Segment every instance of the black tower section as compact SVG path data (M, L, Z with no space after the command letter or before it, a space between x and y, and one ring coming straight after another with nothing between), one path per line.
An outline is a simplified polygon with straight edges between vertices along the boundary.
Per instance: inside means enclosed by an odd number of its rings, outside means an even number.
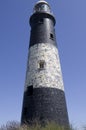
M30 47L34 45L34 44L43 43L50 43L55 45L56 47L55 32L54 28L55 22L56 22L54 17L51 13L51 12L50 8L48 4L44 2L40 2L35 6L34 11L35 11L33 15L32 15L30 19L31 31L30 43Z
M39 75L44 72L45 75L48 72L45 67L45 69L43 69L44 65L42 64L44 63L40 64L40 69L36 70L34 69L35 67L31 70L30 68L33 66L33 58L35 63L39 58L40 57L41 57L39 52L40 50L38 49L41 44L48 46L46 45L48 45L57 49L56 39L55 35L55 31L54 27L56 22L54 17L51 11L50 7L46 1L42 0L41 0L35 5L34 10L34 12L30 18L31 34L30 39L29 50L29 52L30 50L28 59L26 76L25 87L23 102L22 115L21 120L21 124L26 123L32 123L34 120L39 121L42 123L45 122L49 121L53 121L59 124L60 125L67 126L69 125L68 116L66 105L64 89L62 88L61 90L60 84L57 83L56 86L57 87L51 86L52 82L52 80L49 85L52 87L43 86L45 85L40 86L36 86L33 84L39 81L40 83L41 81L37 79L39 77L34 78L35 76L32 76L32 79L34 79L34 83L33 81L31 85L29 85L28 80L30 80L30 76L34 74L35 75L34 72L38 74ZM34 57L31 52L33 49L34 48L37 50L38 54L34 52L33 51L34 55L37 55L35 59L32 57ZM45 61L47 65L48 63L48 59ZM30 65L31 59L32 60L31 67ZM51 72L51 76L52 76L54 72ZM59 78L60 82L61 80L61 75ZM51 60L54 58L54 57L51 57ZM54 61L51 63L54 64ZM52 52L51 53L50 51L51 55L52 56ZM46 80L48 79L46 78L45 78ZM46 51L45 54L46 56ZM57 56L58 58L58 53ZM57 72L58 74L58 69ZM36 45L36 49L35 47ZM47 50L47 47L46 48Z

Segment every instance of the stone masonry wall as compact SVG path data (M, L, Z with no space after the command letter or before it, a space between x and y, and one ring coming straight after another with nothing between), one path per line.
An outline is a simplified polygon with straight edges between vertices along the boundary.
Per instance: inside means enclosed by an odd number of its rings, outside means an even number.
M63 82L62 77L60 64L58 52L57 48L53 45L48 43L44 44L46 43L38 43L40 44L35 44L35 45L30 47L29 52L27 67L26 77L25 86L25 90L28 86L33 85L33 88L39 88L44 86L52 88L57 88L63 90L64 90ZM39 67L39 63L40 61L44 61L45 62L44 67L44 69L40 69Z

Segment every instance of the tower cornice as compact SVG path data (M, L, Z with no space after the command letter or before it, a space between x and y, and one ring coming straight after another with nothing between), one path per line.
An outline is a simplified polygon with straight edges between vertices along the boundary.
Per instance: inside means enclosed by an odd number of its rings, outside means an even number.
M55 27L56 22L55 17L52 15L48 13L43 12L39 13L41 12L37 13L35 13L31 16L29 22L30 22L30 26L34 21L34 19L38 17L39 19L39 17L42 18L50 18L53 22Z

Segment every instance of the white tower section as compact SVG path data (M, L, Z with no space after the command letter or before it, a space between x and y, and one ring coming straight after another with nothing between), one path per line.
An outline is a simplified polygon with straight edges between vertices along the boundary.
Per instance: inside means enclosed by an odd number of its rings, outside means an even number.
M64 90L62 77L60 64L58 51L57 47L56 47L53 45L48 43L44 44L46 43L41 43L36 44L34 46L30 47L29 54L29 58L27 72L25 86L26 89L28 85L29 86L33 85L33 88L45 87L56 88L63 90Z

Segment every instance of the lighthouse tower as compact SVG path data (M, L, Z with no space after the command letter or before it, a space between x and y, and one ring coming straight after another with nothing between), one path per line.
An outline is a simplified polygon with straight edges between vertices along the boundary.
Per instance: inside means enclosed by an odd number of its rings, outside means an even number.
M34 7L33 13L30 18L31 33L30 37L29 50L27 65L26 75L24 91L23 105L22 112L21 122L22 124L26 122L29 123L34 120L42 122L51 121L55 122L61 125L67 125L69 124L65 98L64 87L63 83L61 70L58 51L56 40L55 31L55 22L56 24L55 18L52 13L49 5L46 1L42 0L41 0L37 2Z

